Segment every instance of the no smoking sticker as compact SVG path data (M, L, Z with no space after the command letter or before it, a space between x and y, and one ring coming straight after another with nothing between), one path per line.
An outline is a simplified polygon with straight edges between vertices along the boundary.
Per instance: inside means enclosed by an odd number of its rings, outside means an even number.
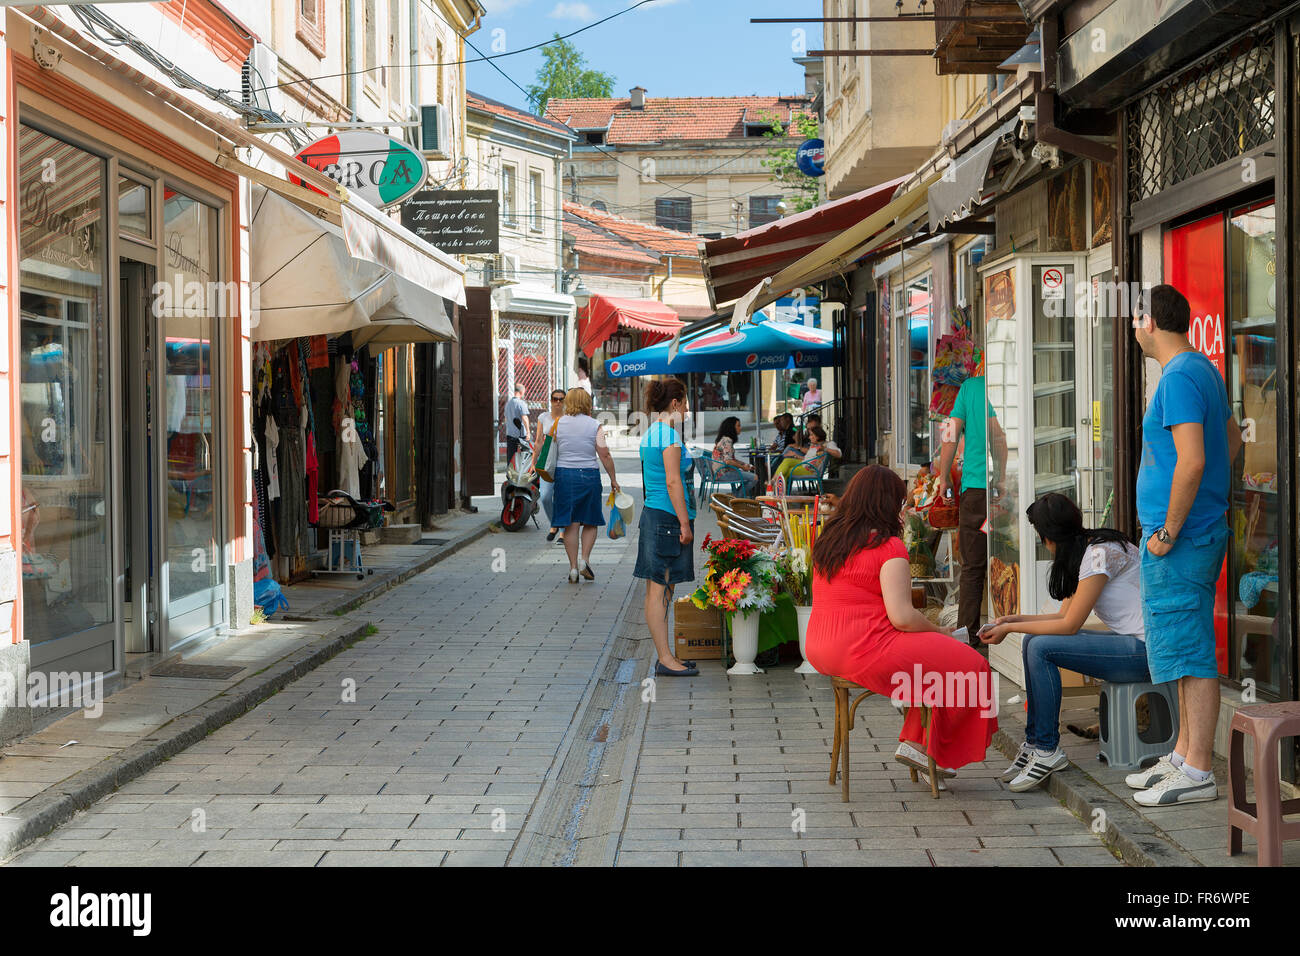
M1063 298L1065 294L1064 284L1065 280L1063 269L1050 267L1043 270L1041 277L1042 292L1044 298Z

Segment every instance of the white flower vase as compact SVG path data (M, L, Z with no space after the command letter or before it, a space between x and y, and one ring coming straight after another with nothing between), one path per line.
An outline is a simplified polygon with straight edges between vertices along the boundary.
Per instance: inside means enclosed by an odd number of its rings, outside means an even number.
M811 606L796 605L795 610L797 615L799 648L802 660L801 664L795 669L795 673L806 675L816 675L820 673L807 661L806 646L807 632L812 610Z
M732 639L732 652L736 660L735 664L726 671L730 675L751 675L764 673L763 669L756 666L755 661L758 651L758 644L760 613L752 613L747 615L737 612L730 615L730 624Z

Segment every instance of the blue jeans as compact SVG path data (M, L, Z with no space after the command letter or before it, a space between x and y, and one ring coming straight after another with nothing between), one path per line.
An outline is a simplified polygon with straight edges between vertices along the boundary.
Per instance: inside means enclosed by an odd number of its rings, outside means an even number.
M548 527L555 527L552 520L553 514L554 483L541 478L540 483L540 501L547 518L548 523Z
M1023 635L1022 655L1028 700L1026 739L1030 745L1045 751L1055 750L1060 740L1059 724L1062 694L1059 667L1107 681L1120 683L1149 682L1146 644L1134 636L1095 631L1082 630L1072 635Z

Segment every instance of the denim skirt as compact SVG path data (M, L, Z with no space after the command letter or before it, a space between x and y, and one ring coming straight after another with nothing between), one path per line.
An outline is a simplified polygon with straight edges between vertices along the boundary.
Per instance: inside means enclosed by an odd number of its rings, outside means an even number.
M680 525L676 514L652 508L643 508L639 522L638 554L634 570L634 577L651 580L667 585L694 581L693 558L694 543L684 546L680 542ZM690 523L693 533L693 519Z
M575 523L583 525L600 527L605 525L602 504L602 486L599 468L555 468L552 527L563 528Z

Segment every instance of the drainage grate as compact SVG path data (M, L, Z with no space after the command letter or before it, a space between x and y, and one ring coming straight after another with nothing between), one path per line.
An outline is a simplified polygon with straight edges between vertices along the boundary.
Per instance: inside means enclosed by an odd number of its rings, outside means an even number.
M161 666L149 672L149 676L194 679L208 679L225 680L245 669L241 666L225 665L204 665L181 663L173 663Z
M439 545L443 545L447 543L449 539L426 537L419 539L418 544L432 546Z

